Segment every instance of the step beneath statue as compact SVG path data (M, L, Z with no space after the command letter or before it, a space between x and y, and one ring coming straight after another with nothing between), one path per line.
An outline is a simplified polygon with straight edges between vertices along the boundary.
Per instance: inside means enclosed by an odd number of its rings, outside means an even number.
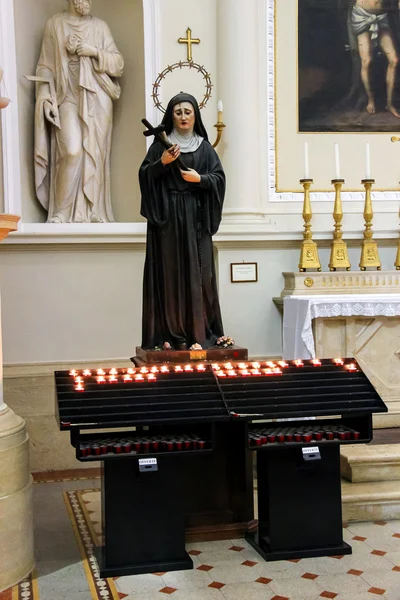
M227 361L248 360L248 349L236 345L225 348L213 347L202 350L145 350L140 347L136 347L136 356L130 359L137 365L157 363L182 363L194 361L216 362Z

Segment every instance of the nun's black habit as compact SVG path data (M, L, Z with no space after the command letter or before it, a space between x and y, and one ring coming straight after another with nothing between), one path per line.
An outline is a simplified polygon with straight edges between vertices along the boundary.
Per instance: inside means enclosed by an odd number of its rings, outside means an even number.
M194 132L205 139L194 152L181 153L181 158L187 167L195 169L202 177L199 183L184 182L176 162L164 166L160 160L164 149L161 143L157 141L152 144L138 172L142 197L141 214L148 220L146 258L144 272L143 297L142 348L150 349L168 342L176 350L197 343L206 348L214 345L218 337L224 335L218 297L213 254L212 237L220 226L225 189L225 176L219 158L209 142L201 117L197 102L193 96L180 93L169 102L163 121L168 136L173 129L173 107L182 102L191 102L195 112Z

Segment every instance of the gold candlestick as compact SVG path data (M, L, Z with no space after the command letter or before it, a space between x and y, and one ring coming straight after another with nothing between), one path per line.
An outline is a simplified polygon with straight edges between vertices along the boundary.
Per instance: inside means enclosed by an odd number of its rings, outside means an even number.
M376 180L373 179L364 179L362 182L365 188L365 195L364 216L365 222L364 239L362 243L362 251L359 266L362 271L365 271L367 267L374 267L378 270L381 270L381 265L377 243L373 239L372 225L373 211L371 195L371 189Z
M216 124L214 126L217 130L217 136L216 140L213 145L213 148L216 148L220 142L220 141L222 137L223 131L226 126L223 122L222 111L218 111L218 120Z
M312 239L311 224L312 212L310 198L310 188L313 181L312 179L303 179L299 181L303 185L304 191L304 198L303 211L302 215L304 220L304 226L303 241L301 246L301 250L299 266L299 271L303 272L309 269L315 269L321 272L321 265L319 260L317 244Z
M332 182L335 188L335 199L333 215L335 223L334 239L331 244L331 252L329 266L330 271L336 271L337 268L344 268L348 271L350 270L351 266L348 255L347 244L343 241L342 236L343 234L341 230L342 224L343 213L341 197L341 190L344 183L344 179L333 179Z
M395 261L394 265L398 271L399 269L400 271L400 237L399 239L397 251L396 261ZM400 215L400 209L399 211L399 217Z

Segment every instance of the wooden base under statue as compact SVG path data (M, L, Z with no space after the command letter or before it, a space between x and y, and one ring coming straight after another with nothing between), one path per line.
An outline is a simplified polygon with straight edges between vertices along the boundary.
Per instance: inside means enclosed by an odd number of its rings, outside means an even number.
M194 361L215 362L244 360L248 360L248 349L238 346L233 346L225 348L221 348L214 346L204 350L146 350L140 347L136 347L136 356L131 358L132 362L137 366L143 366L148 364L187 363Z
M214 453L204 456L182 456L175 467L181 471L181 480L185 482L184 491L186 541L193 542L244 538L246 533L253 530L258 525L254 519L253 478L253 453L248 451L244 422L232 424L223 423L216 423ZM193 361L218 362L248 359L248 349L237 346L225 348L212 347L206 350L194 351L153 351L136 347L136 356L131 359L136 366L146 366L163 363L184 364Z

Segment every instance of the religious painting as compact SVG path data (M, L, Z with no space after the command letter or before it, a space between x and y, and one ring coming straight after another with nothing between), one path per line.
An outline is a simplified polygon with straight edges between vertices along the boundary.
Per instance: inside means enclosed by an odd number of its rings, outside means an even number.
M298 123L300 132L387 132L400 131L400 70L398 66L400 55L400 0L298 0Z

